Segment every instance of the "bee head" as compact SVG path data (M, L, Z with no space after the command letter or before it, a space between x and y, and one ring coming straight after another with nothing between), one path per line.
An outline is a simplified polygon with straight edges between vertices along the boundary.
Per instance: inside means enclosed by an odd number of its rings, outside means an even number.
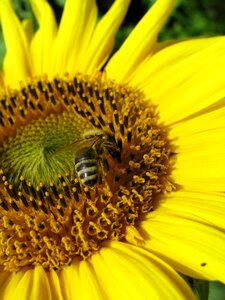
M92 129L94 130L90 130L84 133L83 136L84 139L87 140L94 138L98 138L102 140L107 140L107 135L103 130L99 129Z

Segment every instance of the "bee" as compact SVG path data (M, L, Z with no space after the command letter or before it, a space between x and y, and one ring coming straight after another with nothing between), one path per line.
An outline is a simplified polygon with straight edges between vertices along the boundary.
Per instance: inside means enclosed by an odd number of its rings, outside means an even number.
M75 141L67 146L70 147L73 146L75 155L74 165L76 174L83 186L86 186L91 188L96 186L99 181L101 177L102 172L107 172L109 169L107 160L105 158L105 153L109 153L113 158L115 153L119 153L119 149L115 141L110 141L109 137L104 131L99 129L89 130L84 133L79 141Z

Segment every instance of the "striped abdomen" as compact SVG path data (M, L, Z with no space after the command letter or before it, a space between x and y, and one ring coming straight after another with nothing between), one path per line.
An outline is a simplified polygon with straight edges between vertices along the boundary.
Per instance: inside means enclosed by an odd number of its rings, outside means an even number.
M93 148L88 148L78 152L75 158L75 170L78 176L82 183L83 184L87 186L92 187L96 185L98 181L98 168L99 163L98 158L96 152Z

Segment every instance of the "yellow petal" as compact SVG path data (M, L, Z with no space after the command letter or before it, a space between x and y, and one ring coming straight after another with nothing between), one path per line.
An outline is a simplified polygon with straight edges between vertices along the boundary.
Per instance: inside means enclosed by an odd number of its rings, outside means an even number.
M59 273L59 278L61 285L63 297L64 300L77 299L81 299L80 296L80 290L78 285L79 279L79 275L78 268L79 262L76 260L75 262L71 264L71 266L63 268Z
M25 273L26 272L22 271L17 273L12 273L8 276L6 276L5 272L1 273L1 279L4 281L1 281L0 290L0 298L6 300L11 300L9 299L15 300L13 299L18 299L18 295L15 295L15 291L17 287L21 281Z
M222 231L225 231L225 195L222 193L215 193L197 192L182 190L177 191L173 192L164 195L164 202L160 204L160 211L163 211L165 213L172 214L196 221L200 223L207 224Z
M3 72L0 71L0 91L3 90L4 87L6 82L5 80L5 76Z
M192 293L180 276L175 272L166 264L155 256L140 248L119 242L112 242L92 256L90 260L92 263L100 284L110 300L127 299L131 300L142 299L174 299L195 299Z
M174 142L177 147L176 152L175 161L171 176L173 181L174 182L181 185L185 188L190 190L217 191L225 191L225 167L224 169L225 161L225 129L223 128L216 129L200 132L195 134L183 137L178 137L176 141Z
M175 144L178 148L180 159L181 157L180 153L184 155L199 155L198 151L199 152L201 152L203 156L205 155L209 155L213 152L219 153L224 151L223 150L225 145L225 131L224 126L223 128L209 129L205 131L195 133L185 136L181 135L177 137L177 141L175 141Z
M63 296L63 300L79 299L86 300L103 300L107 299L104 294L104 292L98 282L94 271L91 265L88 261L82 261L74 260L71 266L65 268L60 272L59 276L62 289Z
M156 80L160 76L161 72L169 71L172 72L172 67L176 68L176 65L180 64L191 56L200 52L205 48L214 45L220 41L222 37L215 37L213 38L201 38L182 41L169 41L161 42L156 44L154 49L155 51L153 56L149 57L145 64L141 67L130 82L130 84L137 87L141 89L145 87L150 84L152 80L156 77ZM167 84L166 80L163 84ZM176 78L179 80L180 77Z
M34 267L36 268L25 271L21 271L16 273L12 273L9 280L1 287L0 295L1 299L8 300L18 300L16 299L25 300L30 299L35 300L44 299L53 300L63 300L59 297L52 298L52 295L46 273L42 267Z
M177 44L186 40L186 39L184 40L169 40L161 41L156 44L154 48L154 55L157 51L158 52L163 49L172 45L173 45ZM144 66L140 69L138 73L139 75L142 74L142 76L146 77L143 71L144 71L144 69L148 70L147 69L146 67L145 69L146 63L145 66ZM150 56L147 61L149 64L149 60L152 58ZM146 78L145 79L146 81Z
M39 74L43 74L44 72L48 73L49 68L49 64L52 53L53 42L56 35L57 30L57 26L53 11L50 5L44 0L31 0L32 8L38 22L39 28L35 34L32 40L30 47L32 63L32 74L34 75Z
M119 50L115 53L108 63L106 67L106 71L109 78L115 79L121 82L127 82L134 72L145 59L148 56L152 53L156 42L157 36L161 28L165 22L168 16L171 11L175 1L171 0L158 0L147 13L133 30Z
M33 23L31 19L25 19L22 21L22 25L24 32L26 35L28 43L30 42L33 36Z
M225 264L225 259L224 255L225 251L225 244L224 233L214 228L211 224L207 225L199 222L195 220L195 215L193 218L184 214L167 210L163 207L159 207L153 212L148 215L148 219L144 221L141 226L148 238L145 245L146 249L153 252L170 264L173 268L182 273L190 276L210 280L219 280L225 283L225 274L223 268L220 267Z
M1 291L4 291L5 288L11 280L13 274L10 272L0 270L0 296L2 300L2 296L3 292L2 293Z
M182 42L165 48L157 53L147 62L142 72L138 73L133 81L134 85L142 90L146 94L146 98L151 99L158 107L161 119L168 124L178 121L205 108L210 105L223 98L225 94L224 75L225 55L224 57L225 37L219 37L221 38L206 39L199 42L197 40Z
M130 0L116 0L109 10L101 19L97 25L94 31L90 41L86 49L83 49L82 54L78 62L78 70L87 73L92 74L101 69L101 68L109 56L113 48L114 44L115 35L125 16L130 2Z
M6 52L7 54L3 62L4 80L12 87L17 87L20 80L23 80L28 77L31 73L31 67L30 58L28 50L28 43L26 34L24 31L22 24L14 12L13 9L8 0L2 0L0 3L1 19L1 23L5 42L6 46Z
M57 73L73 72L77 72L77 63L81 54L83 50L86 46L89 41L94 29L96 23L97 15L97 8L96 4L94 0L67 0L64 9L57 36L54 43L52 54L51 64L49 72L52 77Z
M80 283L79 287L81 290L82 297L79 299L90 300L101 300L107 299L105 295L104 296L104 292L98 282L94 271L91 265L88 261L82 261L79 266L80 278Z
M201 132L205 132L213 129L217 129L225 127L224 117L225 115L225 99L223 99L216 104L218 105L215 105L211 106L204 110L200 111L200 112L180 121L182 122L177 122L171 125L169 131L169 138L172 140L177 140L178 136L179 138L180 139L185 140L186 136L189 136L197 134Z
M46 273L48 277L50 287L51 291L51 296L53 300L57 299L58 300L65 300L65 299L62 294L61 287L61 283L59 279L58 273L56 271L52 270L51 270ZM43 300L45 300L44 297Z

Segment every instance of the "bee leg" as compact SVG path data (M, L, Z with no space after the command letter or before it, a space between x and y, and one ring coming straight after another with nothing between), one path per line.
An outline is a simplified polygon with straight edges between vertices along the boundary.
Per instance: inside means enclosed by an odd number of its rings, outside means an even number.
M109 171L109 166L108 162L106 158L102 158L104 159L101 159L101 164L105 174L106 173Z
M111 148L113 149L108 149L108 153L110 154L113 159L116 159L120 164L121 160L121 154L119 150L117 148L115 149Z
M107 177L107 173L109 170L110 169L109 166L108 162L106 158L101 158L100 161L101 168L102 172L99 175L99 183L101 183L102 185L104 179L104 185L108 186L108 187L110 191L110 188L108 184Z
M101 182L103 181L103 177L105 178L107 174L107 173L109 170L109 166L108 162L106 158L101 158L99 161L99 162L101 166L102 173L99 174L99 183L101 180Z
M102 184L102 174L99 174L99 184Z

